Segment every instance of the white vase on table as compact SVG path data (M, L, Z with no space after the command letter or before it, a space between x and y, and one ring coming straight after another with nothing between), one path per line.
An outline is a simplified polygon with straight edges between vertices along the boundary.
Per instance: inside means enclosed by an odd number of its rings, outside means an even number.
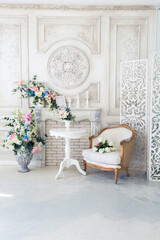
M70 120L66 120L65 123L66 130L69 130L70 128L70 123L71 121Z

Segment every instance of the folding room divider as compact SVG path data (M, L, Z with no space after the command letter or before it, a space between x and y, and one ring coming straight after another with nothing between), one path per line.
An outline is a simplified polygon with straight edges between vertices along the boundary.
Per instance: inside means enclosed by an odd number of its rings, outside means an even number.
M133 152L132 157L130 163L130 167L134 169L141 170L146 170L147 168L146 164L147 148L148 119L147 116L148 111L147 110L147 97L148 75L148 60L137 60L133 61L124 61L121 63L120 92L121 99L120 104L120 120L121 124L126 124L135 130L135 140Z
M160 180L160 52L156 52L151 54L149 59L144 59L129 61L125 61L121 62L120 79L120 120L121 124L127 124L135 130L135 142L132 156L130 164L131 168L139 170L147 170L149 180Z
M149 180L160 180L160 52L154 52L151 56L151 89L150 100L151 98L150 105L150 132L149 151L148 157L149 163Z

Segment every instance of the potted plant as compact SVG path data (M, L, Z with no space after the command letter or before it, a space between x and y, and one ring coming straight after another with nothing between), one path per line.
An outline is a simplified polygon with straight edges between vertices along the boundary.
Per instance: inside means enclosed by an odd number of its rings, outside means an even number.
M23 117L19 109L14 112L13 118L6 117L2 119L8 122L8 123L4 125L7 126L11 127L11 129L8 133L7 138L2 142L4 142L2 146L6 148L11 149L14 153L17 161L20 166L19 172L24 173L30 171L29 167L28 166L32 159L34 153L35 153L42 150L42 149L45 144L45 140L40 136L38 131L37 130L37 124L35 119L35 115L32 110L28 110L27 114Z
M59 112L59 116L61 120L65 121L65 125L67 130L69 130L70 124L71 121L75 122L75 120L76 116L72 114L72 112L70 108L68 107L64 107L66 108L62 108Z

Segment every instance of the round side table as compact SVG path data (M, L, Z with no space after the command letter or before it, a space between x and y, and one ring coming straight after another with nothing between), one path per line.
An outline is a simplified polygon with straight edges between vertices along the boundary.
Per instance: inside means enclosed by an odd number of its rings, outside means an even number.
M61 162L59 170L55 178L56 179L58 179L59 176L65 167L68 168L73 165L75 165L77 169L82 175L86 175L86 172L82 170L80 166L78 161L70 158L70 150L71 152L70 143L70 139L78 139L78 138L86 136L86 130L84 129L73 128L68 130L61 128L57 129L48 131L50 132L50 136L55 136L56 138L61 137L65 138L66 143L65 148L65 157L63 161Z

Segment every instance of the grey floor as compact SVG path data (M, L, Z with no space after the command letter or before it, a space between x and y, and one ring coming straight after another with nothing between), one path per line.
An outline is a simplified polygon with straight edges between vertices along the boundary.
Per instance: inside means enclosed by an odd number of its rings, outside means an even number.
M30 167L32 171L26 174L21 174L17 172L17 166L0 166L0 240L104 240L160 240L160 183L146 181L146 173L141 173L131 172L131 175L128 179L123 172L120 173L118 185L114 185L114 176L112 172L94 171L89 170L87 176L80 175L74 168L65 170L62 174L62 178L56 181L54 178L58 169L52 167L40 168Z

